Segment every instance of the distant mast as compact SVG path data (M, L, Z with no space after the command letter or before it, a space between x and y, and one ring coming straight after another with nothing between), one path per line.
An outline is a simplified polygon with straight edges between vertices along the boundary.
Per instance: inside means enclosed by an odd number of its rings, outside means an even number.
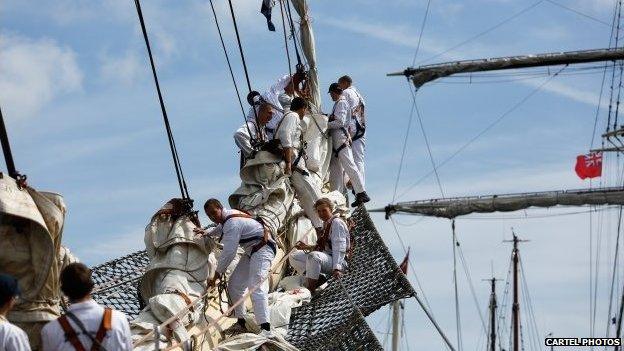
M513 351L521 351L520 340L520 314L519 291L519 252L518 243L528 241L526 240L520 240L516 234L512 232L513 236L512 240L505 241L513 243L512 255L513 283L513 294L512 317L513 343Z
M496 283L497 279L493 277L487 280L491 285L491 291L489 304L490 322L488 346L488 351L496 351L496 312L497 308L496 287Z

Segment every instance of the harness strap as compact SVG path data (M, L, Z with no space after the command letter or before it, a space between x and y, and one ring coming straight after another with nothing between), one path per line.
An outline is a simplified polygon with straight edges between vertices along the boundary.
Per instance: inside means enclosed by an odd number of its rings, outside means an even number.
M193 305L193 304L189 296L182 292L177 290L175 290L171 292L173 293L183 298L183 299L188 306L190 311L193 312L195 311Z
M59 323L65 334L66 338L74 348L77 351L86 351L86 350L78 338L78 336L75 331L70 324L66 315L64 315L58 318Z
M335 158L336 157L337 159L339 156L340 151L341 151L348 146L348 143L346 142L341 145L341 146L336 149L333 149Z
M112 309L108 308L105 308L103 317L99 328L96 334L95 340L98 341L93 343L91 351L97 351L98 349L97 345L101 343L106 335L107 331L112 330Z
M352 141L355 141L361 138L365 135L365 132L366 128L360 124L360 123L356 117L353 117L355 121L356 129L355 135L353 136Z
M241 218L252 219L258 222L262 225L263 229L263 235L260 242L252 247L251 254L255 253L257 251L265 245L269 244L276 254L275 244L271 240L271 234L268 228L261 219L252 216L246 212L241 210L237 210L244 213L236 213L226 216L222 225L223 226L229 219L234 218ZM252 237L239 240L239 244L242 244L253 241L258 239L258 237ZM223 233L219 239L219 242L221 242L223 235Z

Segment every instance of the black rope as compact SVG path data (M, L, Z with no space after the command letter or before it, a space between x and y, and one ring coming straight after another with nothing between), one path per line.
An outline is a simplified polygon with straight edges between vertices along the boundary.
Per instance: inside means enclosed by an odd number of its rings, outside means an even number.
M293 20L292 17L292 13L289 0L285 0L286 2L286 12L289 22L290 26L291 34L294 44L295 52L297 60L297 69L299 70L303 70L303 66L300 54L298 48L298 42L296 37L296 33Z
M135 0L136 8L149 58L152 72L158 96L167 135L173 160L177 178L181 193L183 199L190 200L188 189L184 177L177 150L171 129L164 102L158 79L155 65L151 49L139 0Z
M233 7L231 0L228 0L231 15L238 45L239 50L241 58L249 93L251 93L252 89L248 72L248 70L242 45L239 32ZM254 113L254 117L255 119L256 125L259 125L257 112L255 108L252 103L252 109ZM261 139L263 137L260 135Z
M291 62L288 42L287 37L286 21L284 11L284 7L283 2L284 1L280 0L280 9L282 20L283 33L285 48L286 55L287 59L288 67L289 74L291 79L289 84L293 85L293 90L294 88L293 75L292 76Z
M240 106L243 118L244 123L249 134L251 139L252 144L254 144L254 136L251 131L247 122L245 110L242 101L235 77L233 71L230 59L225 45L215 9L213 4L213 0L210 0L210 4L212 11L216 27L220 38L220 42L224 53L230 74L236 93L237 98ZM254 106L251 107L255 110ZM259 132L259 130L256 131Z
M0 140L5 160L7 167L8 175L16 180L19 175L16 169L9 141L8 136L5 125L3 115L0 109Z

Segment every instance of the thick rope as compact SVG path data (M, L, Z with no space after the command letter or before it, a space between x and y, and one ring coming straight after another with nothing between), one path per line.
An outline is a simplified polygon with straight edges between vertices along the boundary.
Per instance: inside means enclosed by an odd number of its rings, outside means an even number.
M167 135L176 173L177 178L181 193L183 199L189 200L190 198L188 190L180 162L170 125L167 113L159 83L155 65L142 12L140 2L140 0L135 0L136 9L147 50L154 80L158 96Z
M242 45L238 28L236 18L231 0L228 0L228 2L235 32L238 46L240 54L245 76L248 89L248 92L251 93L252 91L248 70ZM254 105L252 109L254 113L254 117L257 125L259 125L258 117L257 112ZM261 139L263 137L260 135Z
M213 0L210 0L210 4L214 19L217 30L219 35L220 41L226 60L232 81L236 92L236 96L240 106L244 123L253 144L254 140L254 136L251 131L247 122L245 110L241 99L240 94L236 80L233 71L230 59L225 45L215 9L213 4Z
M294 47L297 60L297 66L298 70L303 68L303 64L301 58L298 48L298 42L296 37L296 33L293 20L292 17L292 13L289 0L283 0L286 1L286 13L289 21L292 39L293 39Z

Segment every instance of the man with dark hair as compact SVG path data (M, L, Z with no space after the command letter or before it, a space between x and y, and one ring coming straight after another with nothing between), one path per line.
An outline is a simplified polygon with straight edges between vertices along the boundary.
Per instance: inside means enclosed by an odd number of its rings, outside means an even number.
M226 209L217 199L210 199L204 204L204 209L207 215L217 226L210 230L194 229L197 234L214 237L224 245L218 260L215 275L209 285L214 285L217 279L225 279L225 272L235 258L239 247L243 248L244 252L230 277L227 287L231 302L235 303L243 297L247 289L256 289L250 294L256 321L261 328L263 334L269 336L271 327L269 318L268 299L268 292L269 286L267 278L269 274L272 261L276 253L276 245L268 228L258 219L242 211ZM245 318L246 312L245 303L238 305L234 310L239 326L245 329Z
M7 320L7 315L17 302L19 297L20 292L17 279L10 275L4 274L0 274L0 350L5 351L31 351L27 335L24 331Z
M247 120L235 133L233 137L236 144L240 150L243 161L253 157L255 149L255 146L252 141L267 140L266 126L273 116L273 109L271 105L265 102L263 102L255 107L257 112L257 124L255 120ZM241 167L245 163L241 162Z
M320 190L313 182L310 178L305 164L301 122L308 110L308 104L305 99L296 96L291 103L291 108L289 112L285 114L281 122L277 127L274 137L274 141L278 144L279 149L285 163L284 170L287 175L290 175L291 184L295 190L296 196L300 203L306 215L311 221L315 228L320 228L323 224L314 210L314 202L320 198Z
M355 207L370 201L365 189L362 177L353 159L351 144L351 139L347 128L351 117L351 111L345 97L342 95L343 91L337 83L332 83L329 88L329 92L332 99L335 103L331 114L329 118L328 128L332 137L333 145L333 156L330 163L330 184L331 190L337 190L343 193L345 189L343 172L346 173L350 180L356 196L355 200L351 205Z
M365 185L365 147L366 137L365 133L366 129L365 102L362 96L353 84L351 77L346 75L339 78L338 83L341 89L343 89L343 94L347 101L351 110L351 117L348 130L352 140L352 152L354 161L362 178L362 184Z
M91 270L82 263L71 263L63 269L60 275L61 290L69 300L70 304L65 315L45 325L41 332L43 351L81 351L89 349L94 350L132 350L131 334L127 317L121 312L105 308L94 301L91 295L94 285L91 275Z
M317 287L320 274L331 274L336 278L340 277L347 265L346 260L350 250L350 236L348 227L345 221L337 215L333 215L333 203L328 198L321 198L315 204L315 208L319 216L324 222L322 233L318 236L316 245L308 245L302 242L297 242L296 245L297 250L291 254L290 263L297 272L301 274L305 272L306 280L306 285L311 292L314 292Z

